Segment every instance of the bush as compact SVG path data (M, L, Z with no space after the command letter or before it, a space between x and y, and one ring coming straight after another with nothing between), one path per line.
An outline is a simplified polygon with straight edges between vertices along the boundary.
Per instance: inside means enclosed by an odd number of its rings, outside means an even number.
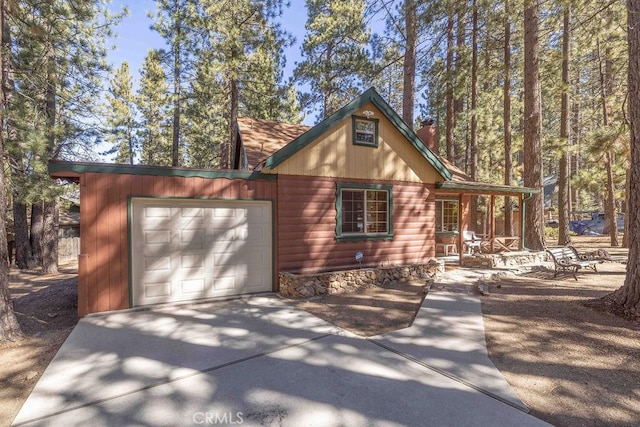
M546 228L545 226L545 235L548 240L552 240L553 239L557 240L559 236L559 231L557 227L556 228L547 226Z

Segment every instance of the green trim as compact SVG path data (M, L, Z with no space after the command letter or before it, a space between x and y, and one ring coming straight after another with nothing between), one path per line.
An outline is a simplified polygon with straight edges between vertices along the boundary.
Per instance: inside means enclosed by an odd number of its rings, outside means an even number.
M54 174L59 175L66 172L75 174L90 173L101 173L118 174L141 175L166 176L192 177L213 178L241 179L256 180L260 179L269 180L273 180L278 179L276 175L263 174L259 172L226 170L195 169L140 165L129 165L98 163L70 162L64 161L50 161L48 164L48 171L50 175Z
M159 200L194 201L245 201L270 202L271 207L272 221L271 237L272 243L272 254L271 258L272 270L272 276L271 290L275 293L275 285L278 275L275 255L277 246L276 217L276 199L242 198L206 198L173 196L157 196L129 195L127 198L127 217L128 247L128 257L129 263L128 270L129 281L128 285L129 293L129 308L134 308L133 293L133 236L132 232L133 228L133 199Z
M351 183L336 183L336 224L335 228L336 238L337 242L348 241L381 240L392 240L394 236L393 217L393 185L373 184ZM358 234L354 234L342 235L342 189L353 190L380 190L387 191L388 196L387 199L388 206L387 217L388 232L384 233L366 234L368 233Z
M266 159L265 163L265 167L272 170L281 164L286 160L321 136L324 132L352 114L366 104L370 102L374 104L379 110L437 171L446 180L452 179L451 173L430 149L428 149L416 134L398 115L376 91L372 86L358 97L306 132Z
M360 116L352 115L352 144L357 145L368 147L378 148L379 144L378 129L379 123L379 119L374 119ZM375 126L374 135L374 142L372 143L358 142L356 136L356 121L362 121L373 122Z
M132 218L133 220L133 215L132 198L135 196L127 196L127 223L128 243L127 241L128 249L128 275L129 279L128 281L129 303L129 308L134 308L133 299L133 238L132 233L133 227Z
M336 242L346 242L369 241L389 241L393 240L394 234L382 234L378 235L368 234L363 235L352 235L336 237Z
M436 182L435 186L436 189L461 191L466 192L483 192L494 193L517 194L532 194L539 193L539 190L527 187L521 187L497 185L484 185L477 183L468 183L449 181L447 182Z

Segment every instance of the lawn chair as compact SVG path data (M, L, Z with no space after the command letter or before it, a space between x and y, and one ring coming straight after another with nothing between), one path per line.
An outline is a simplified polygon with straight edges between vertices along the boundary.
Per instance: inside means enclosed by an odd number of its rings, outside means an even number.
M463 242L467 249L467 253L471 255L477 252L481 252L481 245L482 239L476 235L474 231L466 230L463 233Z

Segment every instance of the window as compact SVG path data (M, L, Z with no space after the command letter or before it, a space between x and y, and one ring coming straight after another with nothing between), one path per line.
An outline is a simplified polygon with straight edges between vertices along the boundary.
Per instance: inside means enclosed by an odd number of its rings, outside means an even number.
M378 119L373 119L356 116L352 116L353 132L353 143L356 145L363 145L367 146L378 147Z
M391 186L371 185L353 184L355 185L338 184L337 193L337 203L336 207L337 215L336 235L339 240L388 239L392 238L392 209Z
M458 206L459 208L458 200L436 200L436 232L451 232L458 231Z

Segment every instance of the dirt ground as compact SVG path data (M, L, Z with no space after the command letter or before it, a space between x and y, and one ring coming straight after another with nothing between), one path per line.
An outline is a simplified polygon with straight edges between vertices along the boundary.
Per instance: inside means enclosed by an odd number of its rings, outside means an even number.
M626 250L608 248L607 237L574 238L574 245L583 251L605 248L616 261L598 265L599 274L591 271L578 273L578 282L568 275L553 279L553 272L538 269L523 275L508 275L488 281L490 294L481 298L488 349L493 361L534 415L557 426L640 425L640 321L629 321L583 305L616 289L624 283ZM61 274L49 276L11 270L10 286L16 312L26 336L22 341L0 345L0 427L9 425L53 356L76 324L77 279L75 265L61 267ZM297 302L297 306L339 326L363 336L370 336L406 327L411 324L428 290L423 284L409 282L384 288L372 287L350 295L334 295ZM450 270L433 284L429 292L471 292L479 274L461 269Z
M22 271L12 269L10 276L10 289L16 314L25 336L22 340L6 344L0 344L0 426L9 426L46 367L77 322L77 270L75 265L65 265L60 267L60 274L43 276L34 271Z
M536 271L521 276L506 276L489 283L490 295L481 298L489 356L534 415L557 426L640 426L640 321L630 321L583 305L611 292L623 285L625 277L625 265L619 262L627 257L626 250L610 248L608 237L573 237L575 247L582 251L591 251L599 247L607 250L616 261L599 264L597 273L589 270L578 273L578 281L568 274L554 279L552 272Z

